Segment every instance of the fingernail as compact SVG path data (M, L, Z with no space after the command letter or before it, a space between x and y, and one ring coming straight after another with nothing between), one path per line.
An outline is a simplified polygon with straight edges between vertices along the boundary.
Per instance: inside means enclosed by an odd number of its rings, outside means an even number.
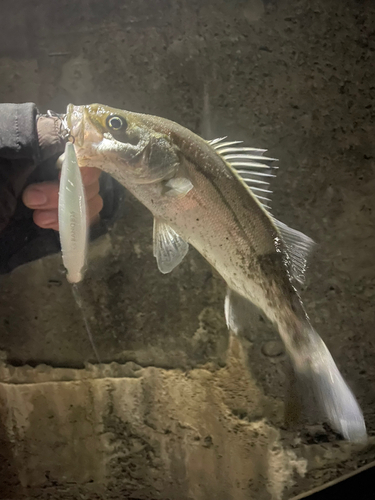
M57 216L56 211L41 211L38 215L38 224L46 226L49 225L55 224L58 220Z
M31 189L25 193L25 203L27 206L38 207L44 205L47 201L47 197L43 191L36 189Z

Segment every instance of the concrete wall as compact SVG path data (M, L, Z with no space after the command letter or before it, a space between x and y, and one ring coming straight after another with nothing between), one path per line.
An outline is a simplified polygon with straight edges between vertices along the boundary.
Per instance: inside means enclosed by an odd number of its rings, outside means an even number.
M348 445L311 420L293 431L283 426L283 405L288 365L273 329L256 313L247 333L247 349L229 341L223 318L224 284L194 250L171 275L160 275L151 252L152 219L147 211L128 195L123 216L109 234L92 244L89 269L82 291L84 305L103 364L97 367L81 316L61 271L61 258L57 255L23 266L0 280L1 417L0 424L0 498L110 499L127 498L143 500L227 500L287 498L336 477L374 458L373 443L365 447ZM280 159L280 172L274 182L273 211L278 218L312 236L319 244L311 262L303 297L312 322L324 338L363 407L371 435L375 429L375 362L373 334L375 284L374 247L374 91L375 7L369 2L332 0L250 1L84 0L69 2L3 0L0 24L0 100L6 102L35 101L42 110L64 111L68 103L82 104L96 102L171 118L208 138L227 135L253 146L268 148L271 155Z

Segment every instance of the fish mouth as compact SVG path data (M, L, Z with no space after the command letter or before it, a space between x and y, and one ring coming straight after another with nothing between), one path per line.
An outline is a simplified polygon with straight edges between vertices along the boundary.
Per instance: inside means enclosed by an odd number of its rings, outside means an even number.
M84 143L85 115L84 110L84 106L76 106L70 103L67 108L67 126L76 146L82 147Z
M70 103L67 108L67 124L71 137L73 137L75 145L77 149L84 149L85 143L92 145L99 142L103 139L103 135L95 126L90 117L88 106L76 106Z

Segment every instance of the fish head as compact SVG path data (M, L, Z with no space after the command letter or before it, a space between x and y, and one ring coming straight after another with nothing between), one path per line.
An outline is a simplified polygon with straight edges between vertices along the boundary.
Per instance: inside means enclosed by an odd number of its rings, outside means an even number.
M104 105L96 104L81 106L77 106L70 104L67 111L67 125L74 140L79 166L97 167L109 173L125 185L138 184L150 184L171 178L175 173L179 165L178 149L167 134L159 132L149 123L146 115L115 109Z

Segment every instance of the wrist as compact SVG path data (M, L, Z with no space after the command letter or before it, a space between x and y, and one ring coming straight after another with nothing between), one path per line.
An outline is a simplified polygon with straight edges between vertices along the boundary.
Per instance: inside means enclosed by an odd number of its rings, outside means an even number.
M40 156L40 161L42 162L55 155L62 154L64 151L66 140L63 136L62 131L62 121L60 117L56 116L42 115L37 115L37 124L36 122Z

